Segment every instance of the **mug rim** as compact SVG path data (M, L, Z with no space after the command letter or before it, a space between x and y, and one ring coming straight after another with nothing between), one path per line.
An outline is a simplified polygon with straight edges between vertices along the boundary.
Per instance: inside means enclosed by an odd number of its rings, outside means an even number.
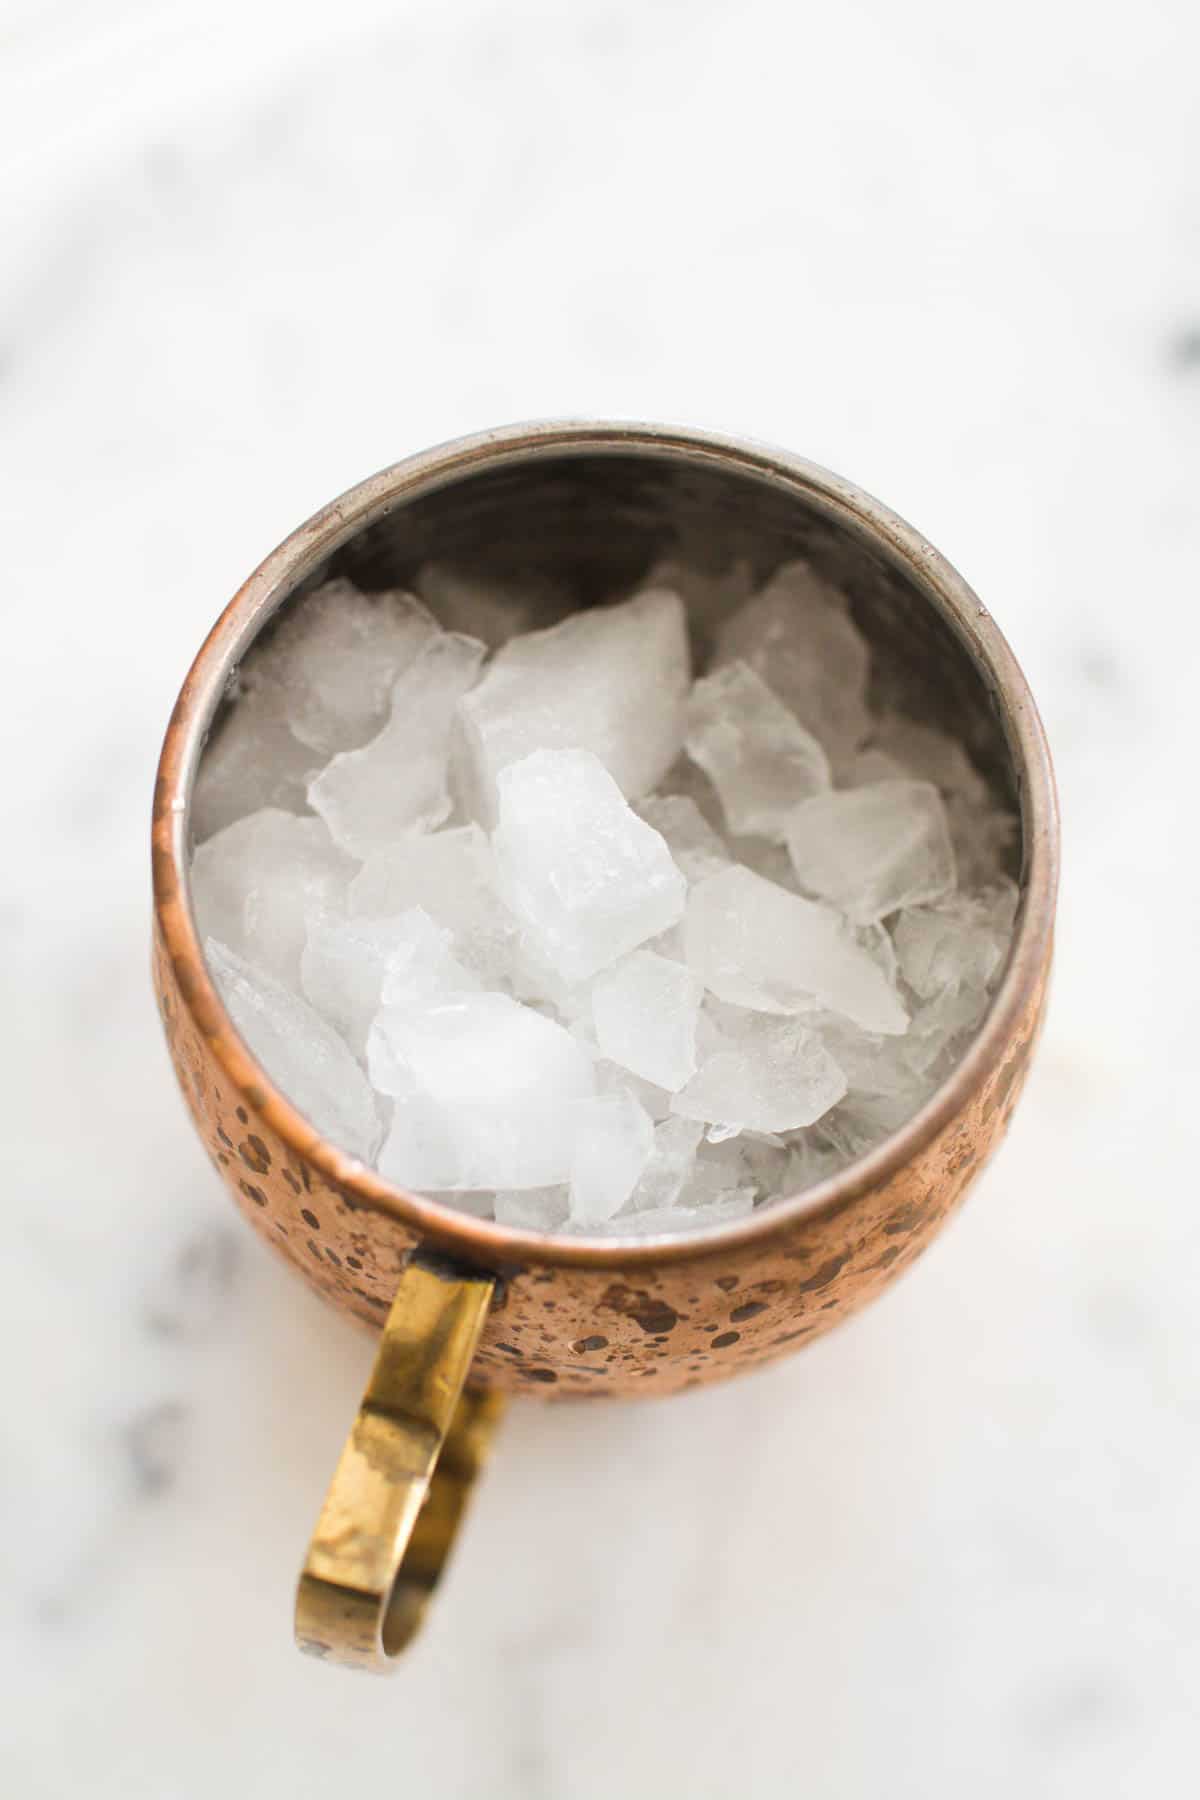
M407 457L359 482L300 525L266 556L229 601L200 647L180 690L166 730L155 783L152 852L154 914L162 943L175 969L183 1001L237 1095L358 1210L385 1213L443 1251L498 1269L525 1265L626 1268L726 1253L787 1231L803 1220L837 1211L885 1183L938 1136L1002 1059L1016 1025L1035 993L1050 953L1058 875L1058 818L1054 780L1044 731L1024 674L989 612L957 571L919 532L868 493L807 459L753 440L673 425L568 419L516 423L461 437ZM923 1106L871 1151L801 1193L772 1201L740 1219L689 1232L634 1236L539 1233L512 1228L406 1192L321 1136L275 1086L238 1036L207 968L191 905L188 839L195 776L207 731L234 669L267 620L307 575L351 537L402 504L482 470L536 460L548 454L639 453L740 472L812 502L900 569L945 619L985 677L999 707L1017 778L1025 856L1017 927L1004 975L966 1052Z

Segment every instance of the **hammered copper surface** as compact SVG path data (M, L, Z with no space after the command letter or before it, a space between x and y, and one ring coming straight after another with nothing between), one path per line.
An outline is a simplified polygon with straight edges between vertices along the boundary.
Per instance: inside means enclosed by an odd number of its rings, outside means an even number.
M500 1277L472 1373L483 1385L549 1397L674 1392L769 1361L808 1342L872 1298L915 1259L959 1202L1006 1129L1038 1031L1050 954L1058 851L1052 780L1037 714L1013 657L976 596L917 533L846 483L782 452L658 427L542 425L508 428L416 457L367 481L303 526L263 564L223 614L189 674L166 736L154 808L155 982L176 1072L206 1148L245 1216L318 1292L378 1331L388 1313L402 1267L418 1242ZM887 650L888 694L960 731L997 789L1020 806L1022 903L1010 966L975 1042L937 1097L878 1150L813 1193L758 1209L749 1219L664 1243L534 1237L403 1194L317 1137L244 1051L216 997L201 958L186 890L188 796L203 738L212 729L237 661L287 599L334 570L372 588L407 578L423 554L455 550L502 568L538 565L579 582L591 600L615 591L682 530L724 519L730 543L765 565L801 548L847 588L859 623Z
M914 1260L953 1211L1004 1133L1021 1088L1040 1016L1042 988L1039 984L1001 1062L958 1116L888 1182L794 1221L784 1219L765 1242L703 1246L656 1265L614 1256L595 1267L564 1267L529 1256L500 1267L505 1279L486 1321L472 1375L482 1385L552 1396L675 1392L767 1362L802 1346L875 1296ZM419 1238L413 1230L351 1189L333 1185L301 1154L285 1145L247 1098L233 1090L195 1014L195 970L171 964L156 933L155 975L162 1015L178 1078L205 1146L246 1219L297 1269L313 1289L378 1331L388 1313L400 1271Z

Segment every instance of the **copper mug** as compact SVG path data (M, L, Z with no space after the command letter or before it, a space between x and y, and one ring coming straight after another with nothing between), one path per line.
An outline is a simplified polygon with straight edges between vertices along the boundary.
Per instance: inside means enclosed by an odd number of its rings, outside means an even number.
M153 817L154 981L176 1073L202 1140L245 1217L318 1292L381 1335L374 1370L321 1512L299 1582L295 1629L302 1649L354 1666L386 1669L413 1634L441 1568L506 1393L562 1398L673 1394L769 1362L810 1342L881 1291L916 1258L953 1211L1003 1135L1022 1086L1042 1014L1051 951L1058 848L1053 779L1042 729L1023 675L987 611L951 566L909 526L855 487L788 453L696 432L632 424L539 423L486 432L415 456L363 482L300 527L258 567L221 615L190 669L168 726L158 774ZM426 557L447 558L498 576L566 580L582 605L626 590L659 555L700 530L766 572L790 555L804 554L845 590L895 689L886 697L957 734L1020 818L1020 904L1011 956L984 1022L959 1065L921 1111L869 1154L811 1190L698 1233L653 1240L540 1235L508 1228L400 1190L317 1134L240 1042L204 964L189 895L189 805L199 758L245 651L288 598L337 573L368 589L405 585Z

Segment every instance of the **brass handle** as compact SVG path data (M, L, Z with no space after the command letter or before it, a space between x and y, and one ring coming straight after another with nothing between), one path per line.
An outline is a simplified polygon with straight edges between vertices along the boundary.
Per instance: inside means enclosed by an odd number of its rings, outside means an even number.
M303 1651L350 1666L385 1671L414 1635L443 1566L503 1405L502 1396L464 1391L475 1348L495 1287L494 1277L444 1268L432 1261L412 1261L404 1271L386 1323L374 1368L318 1519L298 1585L295 1620L297 1644Z

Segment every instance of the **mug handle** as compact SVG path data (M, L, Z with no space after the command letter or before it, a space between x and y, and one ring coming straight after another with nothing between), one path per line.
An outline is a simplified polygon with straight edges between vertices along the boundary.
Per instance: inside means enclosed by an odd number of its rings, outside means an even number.
M499 1394L464 1391L472 1359L497 1284L494 1275L457 1268L420 1253L406 1265L385 1325L374 1368L318 1518L298 1585L295 1618L296 1641L302 1651L349 1666L385 1672L416 1632L443 1566L504 1403Z

